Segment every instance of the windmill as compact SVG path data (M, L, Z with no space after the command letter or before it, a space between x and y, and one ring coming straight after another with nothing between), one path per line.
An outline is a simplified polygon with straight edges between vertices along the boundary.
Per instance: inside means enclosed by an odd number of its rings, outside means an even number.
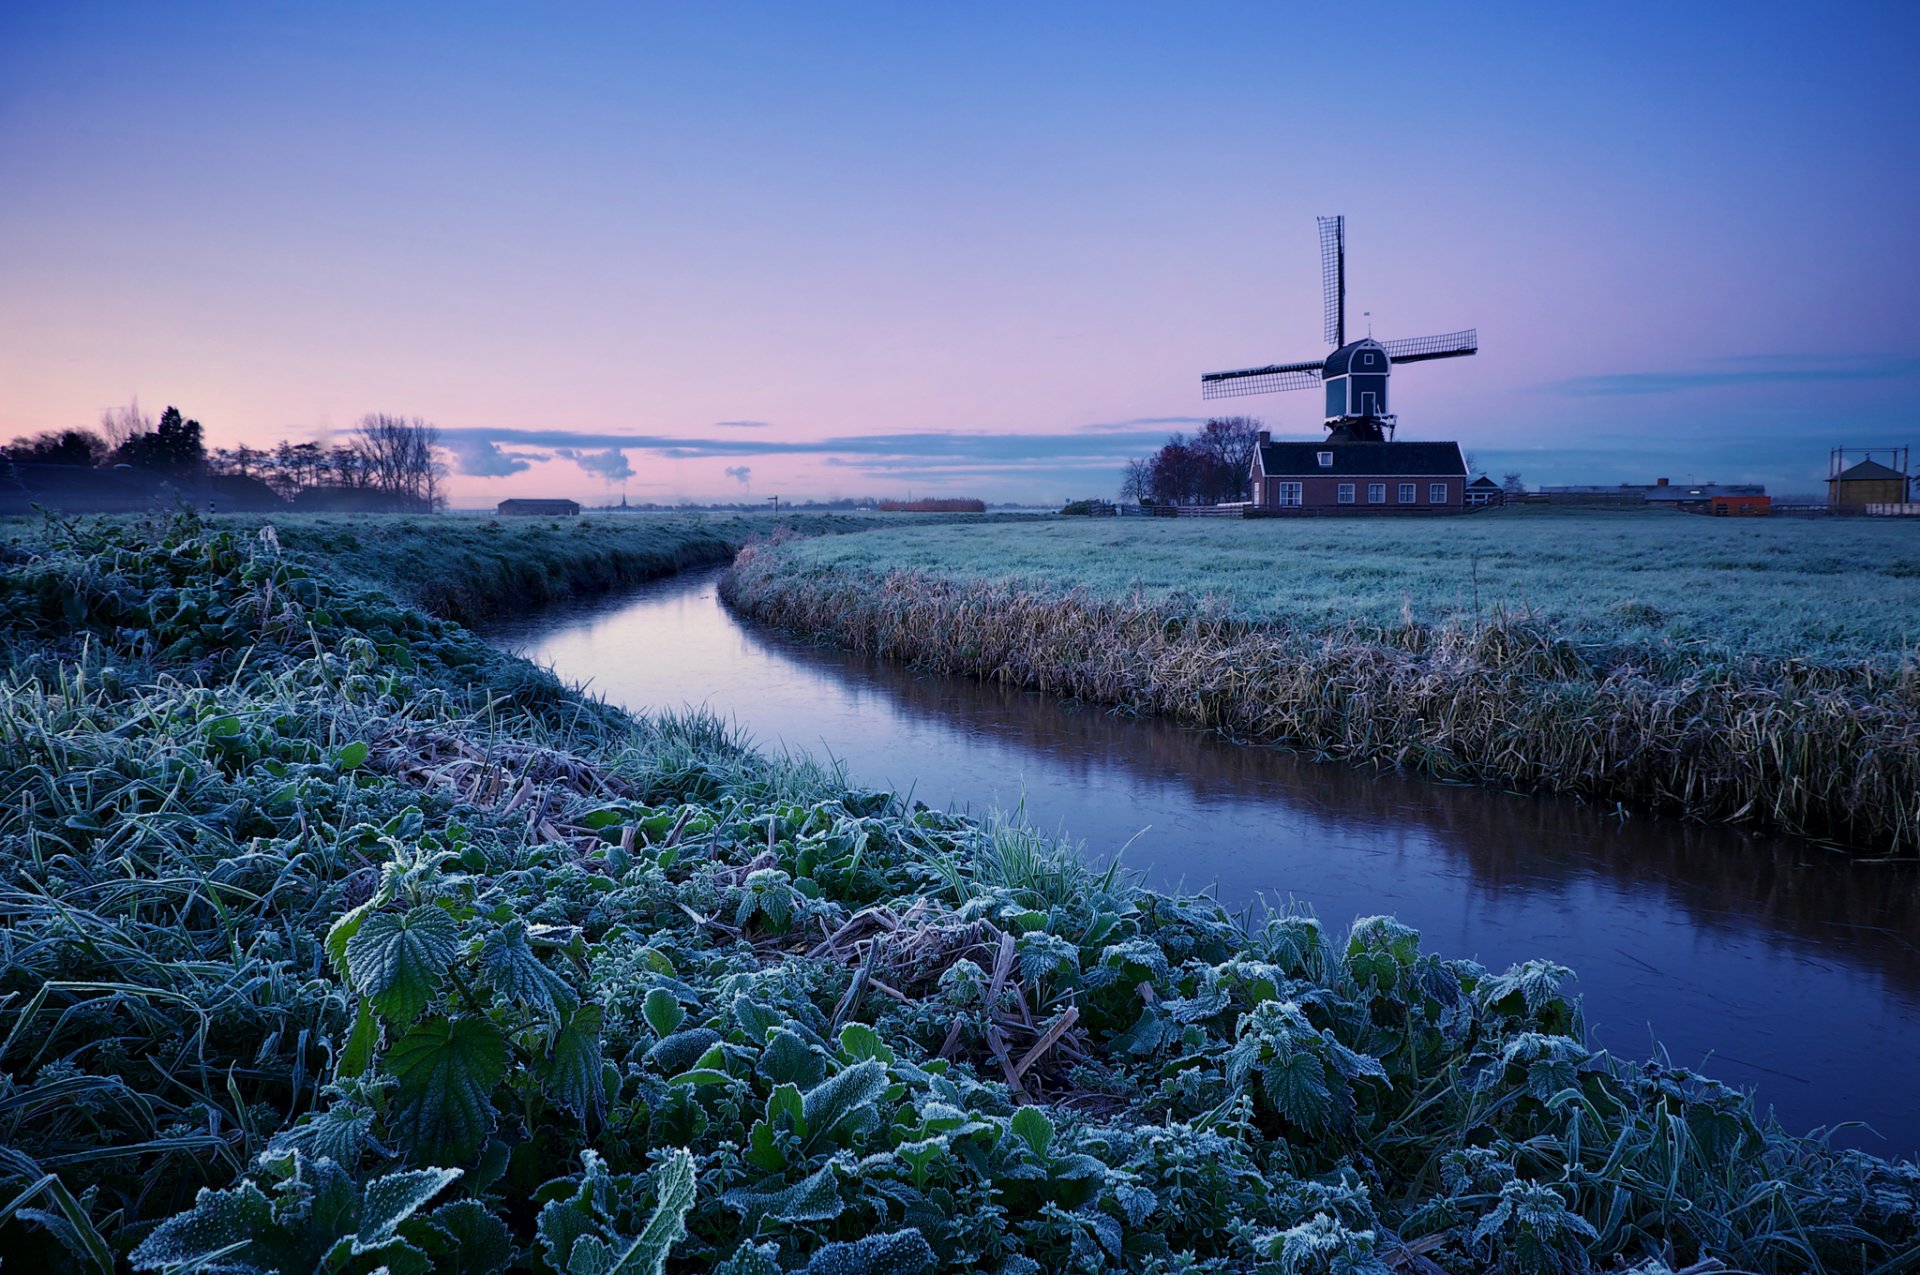
M1336 348L1324 359L1202 374L1202 398L1211 399L1324 387L1326 395L1325 427L1329 430L1329 441L1379 442L1390 440L1397 418L1388 411L1387 382L1394 364L1467 356L1478 352L1477 332L1472 329L1435 336L1382 342L1369 337L1350 343L1346 340L1345 307L1346 302L1344 215L1318 218L1324 286L1324 339Z

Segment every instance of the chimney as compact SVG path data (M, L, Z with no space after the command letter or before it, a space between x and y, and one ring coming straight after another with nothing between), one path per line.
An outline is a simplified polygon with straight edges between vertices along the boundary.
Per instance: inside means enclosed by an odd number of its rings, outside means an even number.
M1272 442L1272 435L1270 430L1260 430L1257 434L1257 441L1262 444L1267 444Z
M1669 479L1666 477L1661 477L1656 479L1656 486L1663 488L1669 486Z

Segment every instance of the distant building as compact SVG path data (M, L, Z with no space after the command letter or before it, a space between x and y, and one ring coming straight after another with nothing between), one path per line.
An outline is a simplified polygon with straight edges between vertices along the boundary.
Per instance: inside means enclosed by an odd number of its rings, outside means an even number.
M1461 513L1465 508L1466 466L1457 443L1358 441L1330 438L1323 442L1273 442L1269 432L1260 432L1251 467L1253 506L1261 515L1348 514L1364 515Z
M1771 502L1763 486L1710 484L1675 486L1663 481L1645 496L1645 504L1654 507L1720 515L1763 515L1769 513Z
M568 499L538 499L516 498L502 501L497 505L496 514L503 516L578 516L582 507L575 501Z
M1829 505L1833 510L1860 512L1869 504L1893 504L1906 502L1909 484L1909 478L1898 470L1867 458L1833 475L1828 482Z
M1470 509L1475 508L1498 507L1505 503L1505 492L1498 482L1483 474L1466 485L1464 496L1465 506Z

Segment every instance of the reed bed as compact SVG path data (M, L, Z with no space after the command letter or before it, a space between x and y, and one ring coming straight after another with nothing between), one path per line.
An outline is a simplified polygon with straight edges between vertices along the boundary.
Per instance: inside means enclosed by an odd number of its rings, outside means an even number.
M1911 1270L1920 1253L1920 1169L1787 1134L1739 1094L1691 1072L1592 1052L1564 969L1534 961L1500 972L1423 951L1413 931L1377 916L1336 937L1299 911L1236 919L1209 900L1158 895L1014 821L975 821L847 787L834 773L752 755L710 716L633 718L383 593L342 583L264 535L185 521L58 525L16 540L0 568L0 1250L19 1270L634 1275L1091 1271L1256 1275Z
M1496 611L1483 619L1422 623L1408 615L1397 628L1353 623L1316 632L1248 620L1224 603L1161 598L1116 600L1081 589L1036 586L922 569L882 570L818 561L774 546L744 550L722 587L727 602L756 619L883 657L1176 719L1241 738L1305 747L1333 757L1409 768L1442 778L1550 790L1700 819L1740 822L1836 841L1877 853L1920 852L1920 668L1911 661L1831 665L1759 658L1660 660L1578 646L1533 616Z

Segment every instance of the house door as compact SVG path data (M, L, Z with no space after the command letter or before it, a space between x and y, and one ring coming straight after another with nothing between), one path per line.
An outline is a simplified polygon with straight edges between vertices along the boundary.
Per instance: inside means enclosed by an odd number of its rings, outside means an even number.
M1360 415L1367 417L1380 416L1376 393L1369 391L1360 393Z

